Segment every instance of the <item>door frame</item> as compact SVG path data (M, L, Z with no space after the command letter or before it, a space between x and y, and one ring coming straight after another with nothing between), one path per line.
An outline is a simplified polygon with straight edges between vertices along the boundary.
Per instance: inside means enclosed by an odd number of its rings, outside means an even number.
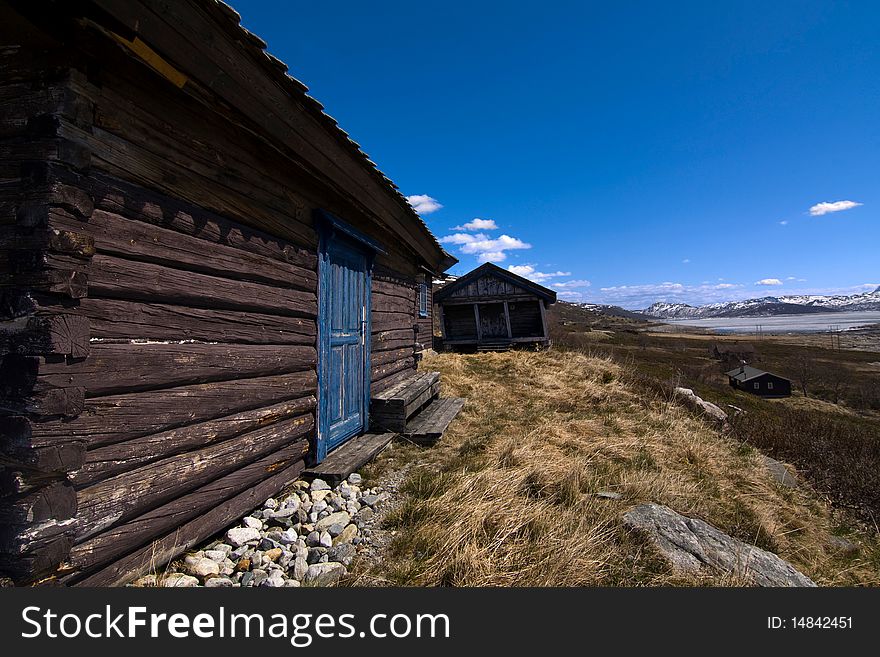
M377 254L385 253L380 244L330 213L318 209L315 213L315 221L319 239L318 254L317 372L317 399L316 438L310 459L316 464L324 460L328 452L329 412L329 396L325 394L326 386L330 386L329 361L330 327L329 323L330 285L329 253L331 245L338 241L348 247L363 252L365 259L364 284L364 305L362 377L363 384L362 413L362 426L359 433L366 432L369 428L370 389L371 381L370 363L371 345L371 290L373 263ZM334 447L342 447L349 438Z

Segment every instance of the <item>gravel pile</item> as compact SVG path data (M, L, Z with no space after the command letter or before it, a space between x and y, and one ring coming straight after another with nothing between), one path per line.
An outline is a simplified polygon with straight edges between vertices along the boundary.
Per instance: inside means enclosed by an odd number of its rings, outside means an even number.
M389 494L380 487L361 489L361 475L354 474L334 488L321 479L294 482L292 493L281 499L269 498L263 505L226 532L222 539L213 541L201 550L188 554L161 576L147 575L134 582L135 586L191 587L288 587L333 585L348 573L348 568L361 551L371 552L372 521L376 510L388 500Z

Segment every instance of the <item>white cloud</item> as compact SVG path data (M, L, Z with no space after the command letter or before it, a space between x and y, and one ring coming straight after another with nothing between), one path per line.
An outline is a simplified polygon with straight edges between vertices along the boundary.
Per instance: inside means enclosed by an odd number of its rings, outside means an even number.
M727 283L722 283L712 286L712 289L722 290L725 289L733 289L741 286L739 286L739 285Z
M536 271L533 265L509 265L508 271L538 283L542 283L554 278L570 276L572 272L555 271L557 272L544 272Z
M412 195L406 197L406 199L416 212L421 215L426 215L434 212L444 207L437 200L427 195Z
M688 258L686 258L682 260L682 264L686 264L690 263L690 259Z
M558 298L573 302L583 301L585 297L583 293L574 291L562 291L557 294Z
M485 251L477 254L477 260L482 263L489 262L503 262L506 258L506 254L502 251Z
M809 214L812 216L821 216L827 214L851 209L862 205L862 203L846 200L841 201L831 202L823 202L813 205L809 210Z
M482 230L496 230L498 227L494 220L476 218L471 221L459 226L456 226L452 229L457 230L473 231Z
M779 221L779 224L784 226L788 224L788 221L786 220L781 220L783 221Z
M582 279L576 279L568 281L556 283L552 286L559 289L564 289L581 288L588 287L592 284L590 281Z
M782 281L777 278L766 278L755 282L755 285L760 286L779 286L783 285Z
M470 234L464 233L457 233L440 238L440 242L458 245L460 254L473 255L481 262L503 262L506 258L506 251L513 250L530 249L531 245L517 238L503 234L496 238L491 238L483 233Z

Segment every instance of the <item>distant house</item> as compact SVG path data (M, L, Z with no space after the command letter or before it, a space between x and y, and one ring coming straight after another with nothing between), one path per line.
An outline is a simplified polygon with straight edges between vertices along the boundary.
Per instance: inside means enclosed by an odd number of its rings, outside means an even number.
M487 263L434 291L434 302L439 306L442 340L445 348L476 348L482 350L505 349L517 344L532 344L540 346L550 346L545 312L546 306L556 302L556 292L490 263Z
M785 397L791 395L791 382L787 379L758 369L747 365L743 365L728 372L729 382L732 387L763 397Z

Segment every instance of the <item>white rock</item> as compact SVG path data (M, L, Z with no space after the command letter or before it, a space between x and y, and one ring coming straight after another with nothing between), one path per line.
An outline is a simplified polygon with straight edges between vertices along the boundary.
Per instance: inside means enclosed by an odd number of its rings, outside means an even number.
M291 574L295 579L300 580L304 578L309 566L305 557L298 557L294 561L293 567L291 570Z
M219 550L206 550L204 553L205 557L209 559L218 563L222 563L226 560L228 552Z
M351 485L359 486L362 482L362 476L357 473L353 473L349 475L347 480Z
M220 573L220 568L217 562L205 557L198 557L194 558L188 557L185 560L185 568L188 574L200 577L205 577L209 575L216 575Z
M194 587L199 587L199 582L198 578L182 573L171 573L164 578L162 582L163 587L171 588Z
M255 528L246 527L244 528L234 528L227 531L226 538L229 543L235 547L240 547L251 541L258 541L261 537L260 531Z
M315 478L311 483L309 487L310 492L321 490L330 490L331 488L326 481L319 478Z
M246 516L242 521L245 526L249 528L257 529L261 529L263 525L261 520L250 516Z

